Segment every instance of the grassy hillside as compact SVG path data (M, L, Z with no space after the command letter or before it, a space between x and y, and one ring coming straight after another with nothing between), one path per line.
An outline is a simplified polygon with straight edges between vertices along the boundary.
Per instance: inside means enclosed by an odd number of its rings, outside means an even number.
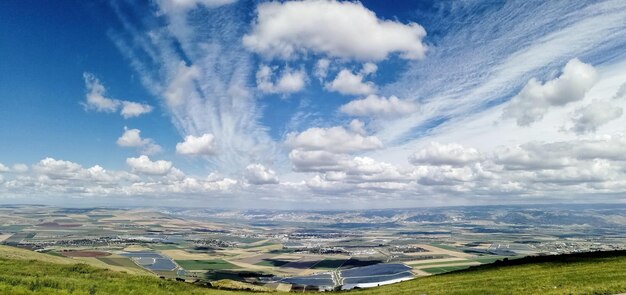
M626 251L615 251L540 257L531 257L490 265L486 265L451 273L421 278L406 282L377 288L349 292L345 294L361 295L372 294L539 294L614 294L626 292Z
M134 275L118 272L83 264L76 264L77 260L54 256L11 247L0 246L0 294L115 294L148 294L152 295L169 294L251 294L244 292L229 292L221 290L209 289L186 283L160 279L154 276Z
M614 294L626 291L626 251L622 251L543 257L533 257L471 268L467 270L421 278L406 282L377 288L344 292L339 294L357 295L378 294ZM153 276L132 275L81 264L72 259L36 253L25 250L0 246L0 294L148 294L152 295L165 294L251 294L244 292L231 292L200 287L191 284L159 279ZM231 283L221 281L222 285Z

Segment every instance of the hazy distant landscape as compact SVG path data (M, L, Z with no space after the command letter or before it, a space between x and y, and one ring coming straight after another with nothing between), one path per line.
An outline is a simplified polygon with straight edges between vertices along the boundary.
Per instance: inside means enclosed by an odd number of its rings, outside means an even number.
M225 279L252 285L262 290L333 290L371 287L469 268L478 265L524 257L626 249L626 206L610 204L554 206L552 205L449 207L421 209L396 209L353 211L294 211L161 208L64 208L24 205L3 206L0 210L0 235L3 244L72 259L77 262L124 272L208 284Z

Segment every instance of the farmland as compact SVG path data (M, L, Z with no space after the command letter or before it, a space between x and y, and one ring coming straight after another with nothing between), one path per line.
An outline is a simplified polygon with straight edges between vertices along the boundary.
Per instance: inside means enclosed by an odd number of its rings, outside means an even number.
M534 216L547 216L539 225L515 225L513 216L507 215L511 208L430 209L426 213L412 210L315 212L261 211L247 212L192 209L171 209L62 208L19 205L0 209L0 233L4 244L33 250L74 263L82 263L115 271L202 283L209 283L226 279L265 290L323 290L357 287L368 287L407 280L421 281L430 276L470 268L500 260L511 260L526 256L623 249L625 232L621 216L626 214L626 208L597 209L540 211L534 208L514 208L519 212ZM585 225L564 225L557 217L572 215L604 225L600 227ZM387 268L395 265L404 269L388 273L350 275L354 272ZM601 224L597 218L606 218Z
M231 269L235 269L239 267L223 260L217 259L215 260L176 260L176 263L183 268L187 270L214 270Z
M562 256L533 257L470 268L471 269L420 278L392 285L341 293L346 294L493 294L507 293L518 294L614 294L626 291L626 274L623 270L623 266L626 262L626 251L601 253L573 254ZM231 281L217 281L214 288L209 288L192 284L160 279L152 276L128 274L76 263L73 259L36 253L31 251L0 245L0 293L5 294L161 294L248 294L251 293L219 290L215 288L254 288L259 291L269 290Z

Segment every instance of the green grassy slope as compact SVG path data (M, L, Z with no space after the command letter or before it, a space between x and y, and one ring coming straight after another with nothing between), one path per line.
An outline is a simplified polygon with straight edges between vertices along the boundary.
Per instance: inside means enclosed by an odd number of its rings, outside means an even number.
M461 271L421 278L397 284L362 290L347 292L346 294L364 295L369 294L536 294L614 294L626 292L626 251L602 252L541 257L530 257L498 264L481 266Z
M133 275L77 263L72 259L37 253L31 251L10 247L0 246L0 294L40 294L44 295L61 294L148 294L152 295L169 294L206 294L210 295L217 294L251 294L248 292L236 292L205 288L186 283L160 279L154 276Z

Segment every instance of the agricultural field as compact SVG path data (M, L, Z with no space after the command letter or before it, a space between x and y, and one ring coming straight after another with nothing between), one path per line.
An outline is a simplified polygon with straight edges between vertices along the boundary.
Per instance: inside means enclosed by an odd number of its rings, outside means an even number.
M189 270L216 270L231 269L235 269L239 268L239 267L228 262L224 260L218 259L212 260L176 260L177 264L184 269Z
M445 274L428 276L387 286L344 292L342 294L492 294L508 293L519 294L616 294L626 291L626 274L623 270L623 266L626 262L626 252L605 252L524 258L456 271ZM258 292L271 291L267 288L229 280L216 280L213 288L168 280L159 279L152 276L126 274L83 264L78 264L71 258L59 257L6 246L0 246L0 275L3 279L0 283L0 293L7 294L185 294L251 294L243 291L226 291L231 288L254 290ZM328 276L320 276L318 280L333 280Z
M97 267L129 273L208 283L225 279L273 290L297 290L334 289L344 286L366 287L409 279L420 280L425 277L466 269L500 260L512 260L527 256L623 249L626 232L622 224L609 225L608 220L623 220L611 215L622 212L615 208L592 211L558 211L550 213L530 209L516 208L520 212L527 210L536 216L547 216L542 226L512 225L513 219L500 220L509 212L500 208L486 208L478 214L474 209L433 209L426 213L400 209L381 212L263 212L225 212L217 210L167 209L62 208L40 206L35 208L21 205L0 209L0 235L2 243L45 253L47 257L56 257ZM373 280L341 274L358 268L401 264L409 271L375 276ZM550 225L545 222L559 223L557 217L570 215L587 216L591 221L606 215L608 227L592 230L587 226ZM584 233L578 236L562 235L573 232Z

